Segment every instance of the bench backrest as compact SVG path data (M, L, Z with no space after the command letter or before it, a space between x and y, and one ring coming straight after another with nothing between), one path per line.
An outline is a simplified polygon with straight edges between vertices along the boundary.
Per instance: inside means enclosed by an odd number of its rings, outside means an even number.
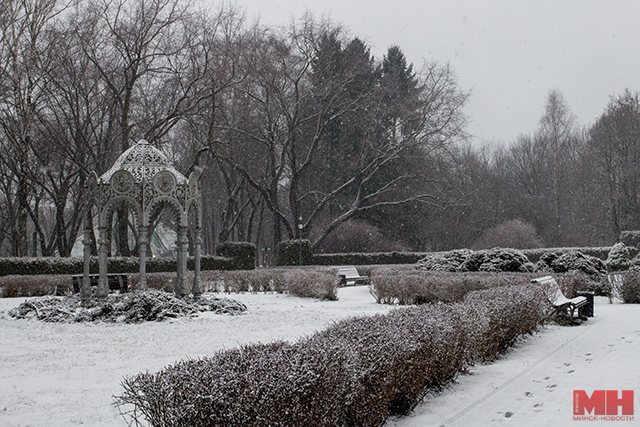
M337 274L340 276L345 276L345 279L359 278L360 276L356 268L352 266L342 266L344 267L339 267L338 270Z
M554 306L558 306L563 305L571 301L564 295L557 282L550 276L544 276L544 277L533 279L532 282L535 282L547 287L548 291L547 295L550 301Z

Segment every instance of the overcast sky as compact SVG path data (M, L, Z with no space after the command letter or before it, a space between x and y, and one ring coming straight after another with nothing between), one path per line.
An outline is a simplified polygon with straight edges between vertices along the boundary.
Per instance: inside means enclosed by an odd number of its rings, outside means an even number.
M471 119L469 130L479 142L512 142L518 135L535 132L550 90L560 90L580 125L590 125L603 112L611 96L619 95L627 88L634 92L640 90L640 0L466 0L323 0L307 1L285 0L234 0L251 19L259 17L263 24L285 24L292 18L297 19L308 9L318 18L325 15L344 25L352 35L366 40L377 58L381 59L390 45L397 44L417 69L426 61L449 63L458 76L461 89L473 91L465 112Z

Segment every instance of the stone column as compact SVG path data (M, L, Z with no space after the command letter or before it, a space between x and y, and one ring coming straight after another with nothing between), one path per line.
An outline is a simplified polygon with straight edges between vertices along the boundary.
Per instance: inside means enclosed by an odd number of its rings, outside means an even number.
M186 275L187 267L188 242L187 235L187 227L179 227L178 234L179 232L178 243L178 270L177 275L178 281L176 291L176 296L183 297L187 292L184 287L184 283Z
M108 245L109 243L107 237L107 231L106 227L99 227L99 237L98 241L99 249L99 276L97 293L98 299L106 299L109 291L107 272Z
M195 242L194 255L194 280L192 289L192 293L194 296L194 298L198 298L203 294L202 285L200 274L201 264L201 248L202 242L201 233L201 229L199 226L196 230Z
M147 245L148 241L148 227L140 227L138 231L139 231L138 243L139 247L139 260L140 264L139 281L139 291L147 291L146 266Z
M90 219L91 217L91 210L90 206L87 206L84 218L83 250L83 256L84 266L81 293L82 305L87 306L91 298L90 268L91 242L90 232L92 232Z

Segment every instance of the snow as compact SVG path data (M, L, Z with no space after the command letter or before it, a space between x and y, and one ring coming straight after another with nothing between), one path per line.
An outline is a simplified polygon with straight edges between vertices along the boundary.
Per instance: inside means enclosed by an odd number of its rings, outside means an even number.
M339 301L320 301L277 294L234 294L229 296L249 306L247 314L238 316L203 313L199 317L141 324L49 324L31 320L15 320L8 317L7 311L23 302L22 298L0 299L0 334L0 426L126 426L112 402L112 396L122 393L120 382L125 376L147 371L154 372L181 359L203 357L225 348L232 348L244 343L292 340L311 333L345 317L387 312L394 307L376 304L367 287L359 286L339 289ZM559 426L572 424L572 390L583 389L590 393L595 389L632 390L640 381L640 305L610 304L605 298L596 298L595 317L577 327L546 326L541 332L520 341L513 350L496 362L475 367L441 392L432 394L408 417L389 420L385 427L445 426L485 426L493 423L514 425ZM636 420L622 425L638 425ZM598 422L589 422L588 426L597 426Z

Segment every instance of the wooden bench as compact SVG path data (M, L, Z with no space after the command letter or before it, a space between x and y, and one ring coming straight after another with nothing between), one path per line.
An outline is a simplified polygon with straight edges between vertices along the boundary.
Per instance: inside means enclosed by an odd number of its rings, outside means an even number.
M587 303L587 298L583 296L579 296L571 299L567 298L563 293L558 284L551 276L544 276L544 277L533 279L532 282L538 283L548 288L548 296L551 303L557 314L567 316L571 319L574 317L576 310L586 305Z
M338 272L337 273L339 280L338 287L348 286L352 286L358 284L369 284L371 279L367 276L362 276L358 273L357 269L353 266L342 266L337 268Z
M119 273L113 273L107 275L109 290L111 291L116 290L121 292L119 293L126 293L128 290L128 281L127 274ZM72 275L74 293L79 293L82 287L83 275ZM99 274L90 274L89 277L91 286L93 287L98 285L99 278Z

